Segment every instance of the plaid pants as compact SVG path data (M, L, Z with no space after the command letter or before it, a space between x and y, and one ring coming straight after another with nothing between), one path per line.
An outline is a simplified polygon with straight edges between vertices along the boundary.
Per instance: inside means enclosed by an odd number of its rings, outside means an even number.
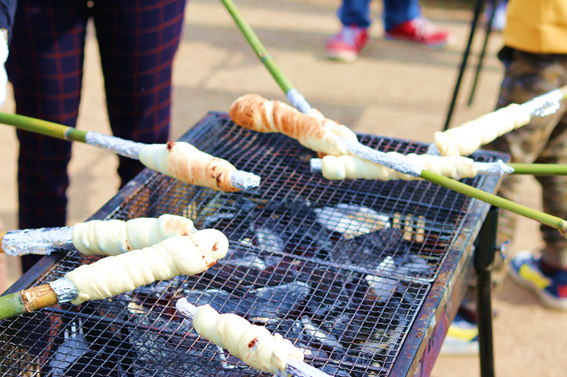
M92 16L96 31L104 80L108 114L113 134L122 138L147 143L165 143L169 138L172 64L181 34L186 0L98 0L89 6L86 1L66 0L19 0L6 69L14 88L16 113L75 127L81 94L85 40L87 23ZM20 229L64 226L66 222L67 188L69 184L67 166L71 156L71 143L18 130L20 145L18 165L19 222ZM121 157L118 171L123 186L144 167L138 162Z

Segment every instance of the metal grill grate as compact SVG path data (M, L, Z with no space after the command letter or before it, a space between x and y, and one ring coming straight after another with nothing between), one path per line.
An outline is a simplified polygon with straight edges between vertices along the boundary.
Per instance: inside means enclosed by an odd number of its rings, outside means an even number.
M165 213L183 215L194 220L197 228L215 228L224 232L232 243L228 255L204 274L159 282L111 299L86 303L81 306L62 305L1 323L0 370L3 375L56 376L225 376L262 375L200 337L174 312L176 298L184 297L198 305L209 304L219 311L235 313L281 334L305 350L306 361L334 376L388 376L404 340L452 244L471 205L470 199L427 182L328 181L309 172L309 158L316 156L293 140L279 134L259 134L234 126L224 113L211 113L183 137L201 150L228 160L240 169L252 172L262 177L261 187L253 192L227 194L183 184L154 173L117 207L105 214L107 218L155 217ZM425 153L425 144L360 134L359 141L376 149L404 153ZM42 284L55 280L80 264L94 261L75 252L65 256L33 284ZM482 186L483 176L464 181L476 187ZM474 156L478 161L493 161L491 155Z

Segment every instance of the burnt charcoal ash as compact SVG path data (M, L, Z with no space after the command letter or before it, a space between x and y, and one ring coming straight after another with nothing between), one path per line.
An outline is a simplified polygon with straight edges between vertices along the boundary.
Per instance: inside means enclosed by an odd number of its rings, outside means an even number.
M335 244L331 250L330 255L330 259L337 263L358 265L368 269L377 269L385 257L400 253L407 253L410 249L410 244L403 240L403 235L400 229L394 228L385 228L351 238L341 237Z
M283 317L290 312L296 311L298 306L307 298L311 288L307 283L297 281L291 283L270 287L260 288L252 292L249 296L254 297L254 302L249 306L248 316L255 317Z
M352 281L357 278L358 274L352 274L344 270L333 268L324 269L320 268L316 268L308 273L299 274L299 278L312 282L314 289L313 293L309 299L306 306L308 311L313 315L317 317L323 317L328 313L332 311L341 311L350 305L352 298L352 290L348 288L353 286Z
M363 206L352 204L345 204L341 203L334 207L330 207L318 208L313 211L316 213L316 221L327 229L328 231L340 234L347 239L374 232L384 228L390 227L389 217L385 215Z

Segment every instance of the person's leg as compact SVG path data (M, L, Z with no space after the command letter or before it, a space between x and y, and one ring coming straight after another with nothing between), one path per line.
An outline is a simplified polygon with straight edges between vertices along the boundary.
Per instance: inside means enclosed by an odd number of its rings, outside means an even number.
M146 1L106 0L95 2L93 12L105 83L105 89L110 123L114 135L121 138L146 143L164 143L168 141L170 124L171 86L172 64L179 42L183 24L185 0ZM120 157L119 173L122 187L143 169L143 165L136 161Z
M342 25L347 27L354 25L362 28L366 28L370 27L371 23L370 10L370 4L371 0L343 0L341 5L337 12Z
M370 0L344 0L337 12L339 19L343 25L341 31L330 37L327 42L325 50L328 58L348 62L356 60L359 53L366 44L369 36L367 30L371 23L370 10Z
M419 0L383 0L383 15L384 29L388 30L401 23L418 18L421 14L421 10L419 4Z
M511 103L522 103L567 84L567 57L529 54L504 48L500 55L506 66L506 73L502 86L498 107L504 107ZM511 162L532 163L567 163L567 105L563 104L555 114L545 117L533 117L529 124L502 136L485 147L511 154ZM511 262L510 275L524 285L529 285L543 299L544 303L553 305L543 291L547 284L557 299L556 283L550 276L557 269L567 269L567 241L559 235L558 231L541 225L542 236L546 245L542 253L541 259L525 253L516 256ZM567 177L537 177L542 187L544 212L563 218L567 217L567 196L564 189L567 183ZM505 211L501 211L498 242L502 242L512 237L516 228L517 216ZM514 175L505 178L499 191L499 195L512 200L518 200L517 188L518 180ZM563 304L567 309L567 290ZM545 276L546 270L550 275Z
M39 0L19 0L17 9L10 48L10 54L6 66L9 78L13 85L16 105L16 113L46 120L74 127L77 119L82 79L83 50L88 9L85 3L68 0L49 1ZM20 229L64 226L66 222L67 189L69 182L67 167L71 154L71 142L65 141L23 131L17 131L20 144L18 164L19 224ZM41 257L36 256L26 256L21 258L24 272Z
M439 29L421 14L421 9L419 5L419 0L383 0L384 4L383 15L385 34L385 38L390 39L408 41L434 47L442 47L449 43L454 39L453 35L450 31Z

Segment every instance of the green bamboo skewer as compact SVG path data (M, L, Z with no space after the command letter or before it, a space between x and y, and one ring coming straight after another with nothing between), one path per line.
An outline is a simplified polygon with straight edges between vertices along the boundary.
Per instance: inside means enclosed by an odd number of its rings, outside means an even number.
M567 164L536 164L514 163L508 163L507 165L513 168L514 172L511 174L522 175L547 176L554 176L567 175Z
M21 115L13 114L0 113L0 123L14 126L20 129L48 136L60 139L79 142L86 143L86 138L87 132L70 127L47 121Z
M294 89L294 87L269 54L253 30L239 12L238 9L232 0L221 0L246 39L251 46L258 57L271 74L286 95L290 90Z
M495 206L543 223L557 229L561 234L565 234L567 227L567 222L559 218L526 207L451 179L437 174L422 170L420 177L431 182L453 190L462 194L478 199ZM253 30L243 18L236 7L232 0L221 0L239 28L261 61L284 92L288 97L291 89L293 92L294 87L268 53L263 45ZM527 171L528 168L534 169L534 167L519 167L519 171ZM566 97L567 95L567 86L560 89ZM301 112L305 113L308 112L300 108Z
M545 225L555 228L562 234L566 234L567 230L567 221L557 217L526 207L511 201L464 184L458 181L424 170L420 173L420 177L434 183L465 195L478 199L495 206L509 211L530 219L535 220Z

